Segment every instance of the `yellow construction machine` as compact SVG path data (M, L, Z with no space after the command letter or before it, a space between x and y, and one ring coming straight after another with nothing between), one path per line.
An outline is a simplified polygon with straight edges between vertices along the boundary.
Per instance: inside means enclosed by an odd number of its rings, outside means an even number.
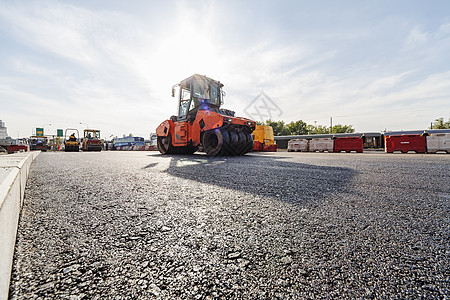
M271 126L265 125L256 125L255 129L252 133L254 141L254 146L252 151L261 152L261 151L266 152L276 152L277 150L277 146L275 143L274 138L273 129Z
M101 151L102 149L102 142L100 138L100 130L90 129L85 129L84 132L84 137L82 143L82 147L83 151Z
M67 152L78 152L79 150L79 133L77 129L68 128L67 130L66 128L65 134L64 151ZM70 136L68 138L67 136L68 132L72 132ZM75 134L76 132L76 136Z

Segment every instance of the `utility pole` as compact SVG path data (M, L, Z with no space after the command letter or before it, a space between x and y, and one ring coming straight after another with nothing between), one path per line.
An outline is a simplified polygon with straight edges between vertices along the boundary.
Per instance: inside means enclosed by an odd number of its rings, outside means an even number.
M332 134L332 117L330 117L330 134Z

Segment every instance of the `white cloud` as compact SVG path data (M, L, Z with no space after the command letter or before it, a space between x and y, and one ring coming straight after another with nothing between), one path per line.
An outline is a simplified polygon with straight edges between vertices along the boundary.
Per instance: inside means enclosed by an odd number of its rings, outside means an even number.
M415 27L410 31L409 35L406 40L406 46L409 48L413 48L424 45L428 40L428 34L424 31L417 27Z

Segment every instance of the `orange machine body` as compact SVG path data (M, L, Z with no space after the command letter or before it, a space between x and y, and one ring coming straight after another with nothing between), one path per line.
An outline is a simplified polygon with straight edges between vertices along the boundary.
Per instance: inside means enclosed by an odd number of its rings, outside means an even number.
M235 116L233 111L220 108L223 94L222 89L223 84L205 76L195 74L176 85L179 89L179 114L164 121L157 127L156 132L158 139L158 148L162 154L171 153L186 154L194 152L198 150L204 150L209 156L224 155L242 155L250 151L253 146L253 140L251 136L251 131L255 129L256 122L246 118ZM176 94L173 88L172 95Z

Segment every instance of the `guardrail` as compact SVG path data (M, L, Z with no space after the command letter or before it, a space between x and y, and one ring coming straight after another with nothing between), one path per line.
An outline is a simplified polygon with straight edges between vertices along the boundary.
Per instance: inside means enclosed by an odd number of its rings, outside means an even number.
M0 299L7 299L9 290L10 278L18 224L19 216L23 203L26 182L28 177L29 171L31 164L40 152L33 151L8 155L0 155Z

